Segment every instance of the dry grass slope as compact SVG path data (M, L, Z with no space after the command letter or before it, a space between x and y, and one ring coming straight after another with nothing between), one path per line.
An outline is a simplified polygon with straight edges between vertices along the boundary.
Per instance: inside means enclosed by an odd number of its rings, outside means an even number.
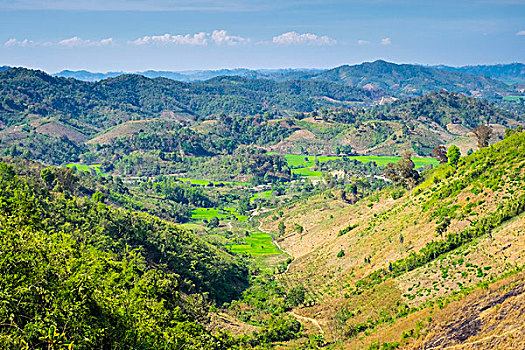
M428 174L425 182L399 199L393 200L388 189L378 196L363 200L354 205L348 205L337 199L337 194L330 191L285 209L283 219L288 229L280 245L296 258L287 273L282 277L288 286L304 284L315 303L301 310L301 314L317 319L325 330L327 339L343 342L349 348L365 348L376 341L401 341L406 330L419 331L425 327L430 305L481 283L496 280L507 272L525 264L525 213L503 222L488 234L483 235L417 268L412 268L371 288L356 292L356 283L373 272L424 248L429 242L444 240L447 235L462 232L496 213L525 194L525 134L521 133L463 159L465 164L456 169L445 165ZM435 229L444 218L450 218L450 224L441 237ZM262 224L264 229L277 232L277 223L269 219ZM294 234L291 229L298 223L305 228L303 235ZM343 235L337 235L340 230L354 223L358 226ZM404 343L416 335L404 335ZM345 254L341 258L337 255L342 249Z

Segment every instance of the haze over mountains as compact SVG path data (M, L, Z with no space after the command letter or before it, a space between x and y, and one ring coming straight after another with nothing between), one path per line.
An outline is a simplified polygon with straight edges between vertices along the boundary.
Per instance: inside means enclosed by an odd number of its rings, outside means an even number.
M302 68L288 69L246 69L239 68L235 69L206 70L184 71L161 71L151 70L133 73L152 78L157 77L164 77L176 80L189 82L193 81L204 80L223 75L227 76L236 75L251 78L290 79L299 78L307 78L331 70L329 69L306 69ZM525 81L525 65L522 63L512 63L510 64L484 65L465 66L457 67L443 65L431 66L423 66L421 67L438 69L447 71L467 73L474 75L483 75L498 80L509 83L517 83ZM54 74L56 76L69 77L87 81L94 81L129 73L121 72L96 73L83 70L78 71L64 70ZM350 67L358 71L363 69L367 62L360 64L343 66ZM378 63L383 62L380 60L368 64ZM419 66L412 63L410 66ZM333 69L341 68L340 66Z
M205 80L220 76L229 76L234 75L252 78L287 79L308 78L331 70L329 69L303 69L299 68L293 69L245 69L239 68L237 69L203 70L187 71L161 71L151 70L133 73L152 78L159 77L163 77L186 82ZM433 66L421 66L425 68L433 68L447 71L467 73L474 75L484 75L488 77L508 83L516 83L525 82L525 65L522 63L510 63L512 64L480 65L456 67L443 65ZM124 74L129 74L129 72L117 72L99 73L82 70L77 71L63 70L53 75L88 81L96 81ZM375 62L346 66L342 66L355 71L359 71L364 70L366 65L381 63L383 61L375 61ZM339 69L343 67L337 67L333 69ZM415 67L419 65L408 65Z

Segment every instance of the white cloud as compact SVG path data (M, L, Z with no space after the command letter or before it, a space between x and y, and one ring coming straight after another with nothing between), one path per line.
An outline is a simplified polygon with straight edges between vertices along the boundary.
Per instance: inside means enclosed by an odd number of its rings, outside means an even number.
M77 36L75 36L70 38L59 41L56 45L58 46L69 47L84 47L103 46L107 46L113 44L113 40L112 38L108 38L97 41L86 40L82 39Z
M208 45L211 42L217 45L235 45L249 43L250 39L237 36L229 35L226 30L215 30L210 33L202 32L194 34L188 34L182 35L180 34L174 35L166 33L167 34L156 36L145 36L130 42L132 44L138 45L157 44L172 44L181 45L204 46Z
M158 44L168 44L191 45L204 46L208 44L208 34L204 32L201 32L193 35L188 34L184 35L172 35L167 33L163 35L155 36L146 36L136 39L130 43L137 45Z
M384 45L390 45L391 43L391 39L387 37L388 38L384 38L381 40L381 44Z
M287 32L273 38L272 42L275 44L282 45L334 45L337 43L336 40L332 39L327 36L319 36L315 34L310 33L300 34L296 32Z
M37 47L35 46L46 47L58 46L61 47L94 47L109 46L113 44L114 42L113 38L108 38L97 41L88 40L84 40L76 36L73 37L56 42L46 41L40 41L36 42L28 39L20 40L13 38L6 41L3 46L6 47Z
M223 30L214 30L211 35L211 39L215 44L220 45L224 45L222 44L233 46L231 45L245 44L250 42L250 38L245 38L238 36L232 36L227 34L227 31Z
M358 45L365 45L370 44L370 41L364 40L359 40L357 41Z
M517 32L516 35L521 36L525 36L525 30L524 30Z
M21 41L18 40L14 38L7 40L4 44L5 47L24 47L33 46L36 44L31 40L25 39Z

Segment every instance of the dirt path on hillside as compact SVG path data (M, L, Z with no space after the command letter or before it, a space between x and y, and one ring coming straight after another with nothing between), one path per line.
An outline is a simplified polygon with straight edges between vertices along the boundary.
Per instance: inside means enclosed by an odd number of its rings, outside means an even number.
M317 328L318 328L322 335L323 334L324 336L324 331L318 322L318 321L312 318L307 317L299 315L291 311L290 314L300 321L307 321L312 323Z

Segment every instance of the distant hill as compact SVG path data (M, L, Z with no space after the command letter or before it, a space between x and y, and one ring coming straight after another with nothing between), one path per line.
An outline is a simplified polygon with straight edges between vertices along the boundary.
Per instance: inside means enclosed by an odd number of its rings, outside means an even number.
M109 144L122 137L129 139L120 147L137 151L159 149L168 152L174 144L184 144L185 152L196 155L231 154L240 145L254 145L281 153L331 154L338 149L350 149L360 154L383 155L399 154L407 148L420 155L429 155L435 146L447 143L467 133L477 125L491 123L497 130L494 140L501 136L506 127L524 123L521 116L501 109L486 101L456 93L443 91L398 100L385 105L378 105L382 92L316 79L285 80L251 79L235 76L221 76L201 82L187 83L160 77L152 79L139 75L124 75L95 82L86 82L70 78L54 77L43 72L19 68L15 68L0 72L0 146L12 155L31 153L31 158L55 164L76 160L88 151L91 144ZM142 143L133 138L142 133L152 140ZM463 147L470 147L470 141L466 139Z
M294 79L302 79L310 77L324 70L318 69L268 69L254 70L238 68L238 69L202 70L178 71L162 71L150 70L133 73L117 72L99 73L95 73L83 70L76 71L66 70L54 74L54 76L70 78L86 81L97 81L126 74L135 74L144 76L150 78L162 77L184 82L204 81L221 76L238 76L252 79L263 78L280 81Z
M7 66L0 66L0 72L7 70L12 68L13 67Z
M506 127L521 123L519 117L486 101L451 92L441 91L410 98L400 99L388 105L369 108L365 110L356 109L344 111L322 110L311 117L295 122L299 129L282 141L270 147L280 153L301 153L307 150L309 154L327 154L338 148L350 148L359 154L380 155L396 155L408 149L419 155L431 155L434 147L452 142L461 136L462 142L461 146L465 153L470 148L475 148L470 132L475 126L490 123L494 130L493 141L501 138Z
M361 88L371 91L379 91L398 97L404 97L421 95L433 91L445 90L463 93L473 96L492 99L516 93L516 89L508 85L508 83L525 83L525 70L524 65L520 63L501 65L467 66L463 67L437 66L428 67L414 64L397 64L380 60L354 65L345 65L331 69L262 69L256 70L240 68L232 69L177 71L162 71L150 70L133 73L118 72L96 73L83 70L77 71L65 70L53 75L59 77L74 78L78 80L93 82L125 75L139 75L149 78L157 78L161 77L183 82L200 82L223 76L236 76L248 79L263 79L281 82L289 80L306 80L321 81Z
M362 89L321 81L300 80L278 82L266 79L250 79L239 77L218 77L204 82L186 83L164 78L151 79L140 75L122 75L97 82L88 82L51 76L43 72L19 68L4 71L0 73L0 121L6 125L16 125L29 115L42 116L59 116L66 120L75 119L83 132L89 134L96 133L98 128L106 128L120 121L158 117L165 112L184 114L199 117L222 114L244 115L268 112L310 112L318 108L339 105L349 102L370 102L379 95Z
M510 64L482 65L454 67L442 65L433 67L434 68L447 71L466 73L476 75L482 75L508 83L525 83L525 64L521 63L512 63Z
M505 83L490 78L459 72L452 72L410 64L396 64L379 60L374 62L368 62L354 66L345 65L320 73L311 79L326 81L373 90L381 90L399 96L413 96L443 89L480 97L494 97L511 90Z
M68 70L64 70L60 72L53 75L55 76L69 78L73 78L78 80L87 81L92 81L90 82L116 77L120 75L125 74L124 72L117 72L99 73L95 73L84 70L74 71Z

